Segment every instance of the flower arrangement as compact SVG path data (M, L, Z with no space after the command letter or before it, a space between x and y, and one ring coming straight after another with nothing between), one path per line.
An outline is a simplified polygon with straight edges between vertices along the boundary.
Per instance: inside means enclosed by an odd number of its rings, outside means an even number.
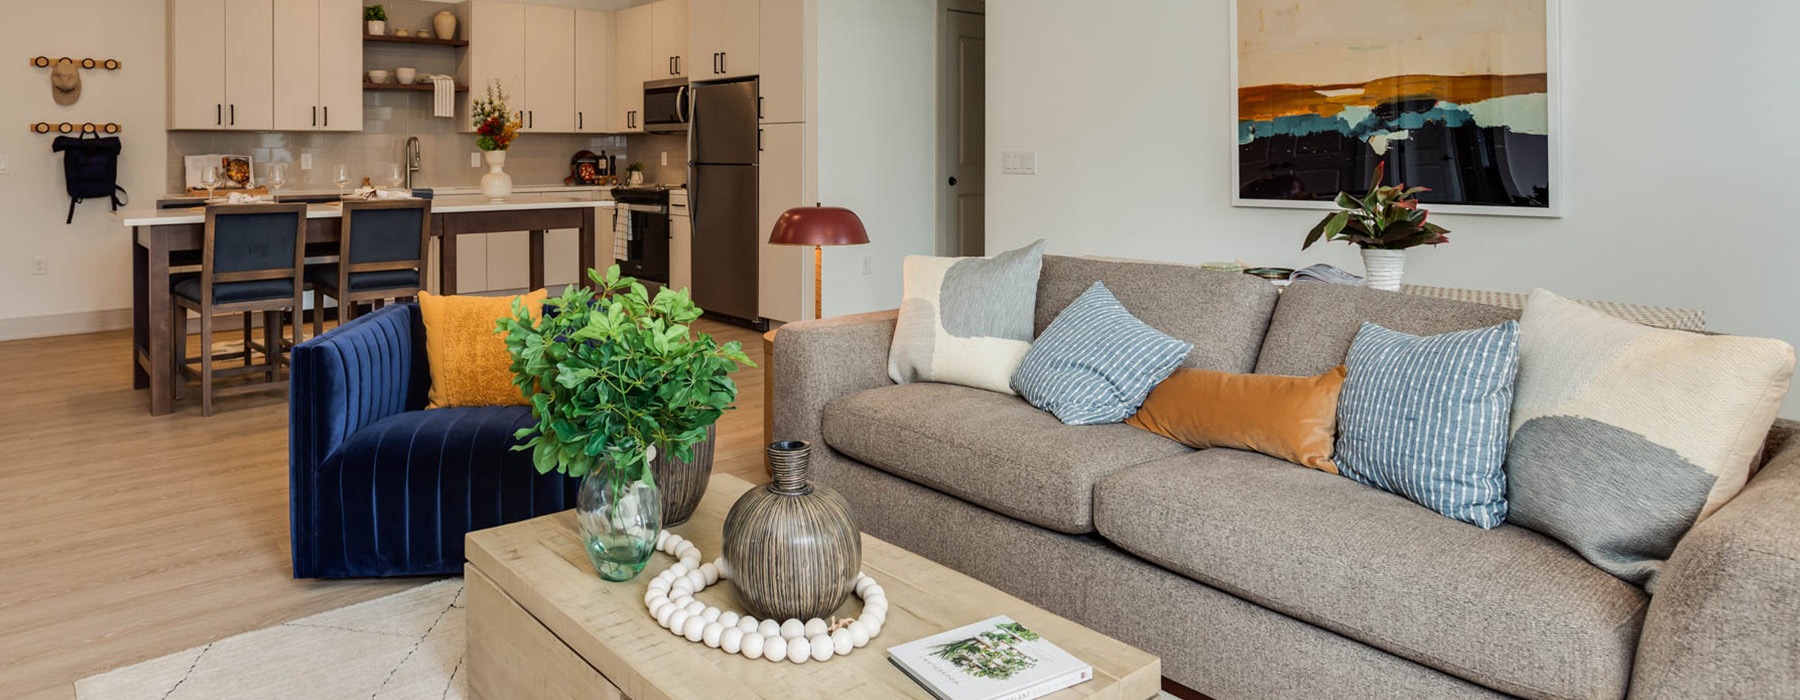
M503 151L508 149L521 125L507 105L508 97L499 81L495 80L488 85L485 98L475 99L471 105L472 122L477 136L477 147L485 151Z
M1321 240L1333 241L1342 240L1366 249L1402 250L1419 245L1436 245L1448 242L1447 229L1427 221L1428 213L1419 207L1416 194L1430 190L1424 187L1406 188L1403 183L1395 186L1382 186L1385 162L1374 169L1371 189L1361 200L1341 191L1337 196L1336 203L1342 210L1329 214L1309 232L1303 245L1303 250Z
M720 344L707 333L694 333L689 325L703 314L685 291L663 287L652 299L643 284L621 274L616 264L604 273L588 271L599 292L573 284L561 297L549 300L540 319L534 319L521 302L515 301L512 316L497 323L513 358L514 383L531 402L537 425L520 430L515 437L529 440L513 449L533 451L533 463L540 473L556 470L577 478L601 465L610 464L637 478L648 479L649 462L659 450L683 460L692 460L692 448L736 398L737 388L728 374L743 366L755 366L736 341Z

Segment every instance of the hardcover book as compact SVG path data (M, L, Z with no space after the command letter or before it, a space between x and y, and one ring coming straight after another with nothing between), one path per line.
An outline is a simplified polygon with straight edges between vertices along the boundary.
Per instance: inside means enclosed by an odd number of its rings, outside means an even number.
M939 700L1030 700L1092 679L1093 668L1007 616L1000 616L887 649L890 661Z

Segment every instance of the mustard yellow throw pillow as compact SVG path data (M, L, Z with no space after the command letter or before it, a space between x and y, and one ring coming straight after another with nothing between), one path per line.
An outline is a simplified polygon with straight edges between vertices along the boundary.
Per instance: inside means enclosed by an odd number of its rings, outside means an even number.
M504 334L496 330L497 320L511 315L513 300L523 299L533 318L540 318L547 291L542 289L518 297L445 296L419 292L419 306L425 327L426 345L431 377L428 408L462 407L529 404L512 382L511 357L506 347Z
M1228 447L1253 451L1333 474L1338 471L1333 459L1338 398L1346 377L1346 367L1340 366L1321 375L1305 377L1229 373L1183 367L1153 389L1138 412L1125 422L1195 448Z

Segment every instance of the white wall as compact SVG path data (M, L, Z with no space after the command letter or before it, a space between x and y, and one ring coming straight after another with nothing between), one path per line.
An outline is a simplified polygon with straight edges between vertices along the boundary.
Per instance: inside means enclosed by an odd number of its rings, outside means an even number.
M901 291L901 260L906 254L933 254L935 234L935 0L818 0L816 123L819 198L825 205L849 207L864 221L871 244L825 249L824 314L828 316L898 307ZM870 258L871 275L863 275L864 256Z
M1715 5L1667 0L1570 0L1562 6L1564 217L1556 219L1434 215L1451 233L1452 244L1410 253L1406 279L1421 284L1515 291L1544 287L1569 296L1703 309L1713 330L1800 342L1800 237L1794 205L1800 144L1794 132L1800 100L1792 75L1800 53L1790 34L1800 23L1800 4L1789 0L1743 0L1724 13ZM1293 267L1325 261L1360 272L1355 250L1341 245L1301 252L1298 246L1318 212L1232 207L1229 201L1235 154L1231 117L1229 0L1139 0L1105 3L1070 0L989 0L987 5L988 163L997 163L1002 150L1037 150L1037 176L987 174L988 250L1002 251L1042 237L1057 254L1101 254L1192 262L1235 259ZM1800 392L1792 392L1783 414L1800 417Z
M10 160L10 174L0 175L0 302L0 338L82 331L129 324L131 266L129 232L112 219L107 202L90 200L78 207L73 225L63 224L69 202L63 182L62 157L49 149L54 136L28 133L28 122L116 122L123 126L119 181L137 202L149 203L162 193L166 169L165 107L164 4L161 0L58 0L54 2L7 2L5 22L0 22L0 46L7 47L7 60L0 62L0 94L5 96L7 120L0 124L0 155ZM53 103L47 70L28 66L29 57L117 58L123 66L119 71L83 70L81 100L67 108ZM31 258L47 257L48 275L30 275Z

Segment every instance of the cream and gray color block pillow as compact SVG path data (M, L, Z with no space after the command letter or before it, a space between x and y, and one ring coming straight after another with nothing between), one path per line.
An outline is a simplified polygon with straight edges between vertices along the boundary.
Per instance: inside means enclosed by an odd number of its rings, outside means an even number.
M985 258L906 256L903 268L903 296L889 358L889 376L898 383L931 382L958 384L1012 395L1010 378L1031 346L1038 283L1044 242L1040 240L1026 247Z
M1648 328L1617 319L1540 289L1532 292L1521 319L1520 360L1506 464L1510 522L1555 537L1607 572L1651 590L1665 561L1688 530L1743 489L1796 366L1794 347L1780 340L1698 334Z

